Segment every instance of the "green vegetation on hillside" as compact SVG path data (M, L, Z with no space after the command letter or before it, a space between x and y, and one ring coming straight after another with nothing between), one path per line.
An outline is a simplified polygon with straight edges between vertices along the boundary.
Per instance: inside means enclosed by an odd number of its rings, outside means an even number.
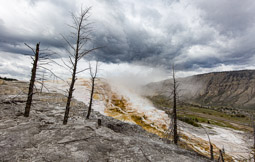
M209 108L201 107L194 105L182 103L179 103L177 110L178 112L178 119L184 122L192 125L196 127L201 127L200 123L204 123L216 125L218 126L232 128L238 130L242 130L249 131L251 130L250 123L250 119L247 115L240 113L235 109L228 109L228 111L225 111L218 107L219 108ZM172 110L172 106L171 101L170 99L164 96L154 96L152 97L148 97L157 108L167 112Z
M10 78L4 77L0 77L0 79L8 81L17 81L17 79Z

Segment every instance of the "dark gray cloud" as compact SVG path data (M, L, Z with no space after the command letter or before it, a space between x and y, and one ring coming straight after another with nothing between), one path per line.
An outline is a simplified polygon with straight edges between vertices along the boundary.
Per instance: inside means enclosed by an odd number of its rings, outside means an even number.
M220 0L208 1L198 0L196 4L198 7L204 11L204 13L202 16L207 23L218 29L222 34L226 34L234 36L239 36L248 30L249 28L254 26L255 18L254 16L255 12L255 2L251 0L249 0L241 2L238 0L234 0L230 1L226 0Z
M22 1L14 0L13 2L0 2L0 35L0 51L25 54L30 52L23 44L25 42L34 44L40 41L44 48L52 48L59 51L62 55L66 46L59 34L67 35L70 31L66 24L71 23L69 12L79 10L82 3L86 6L93 6L90 19L93 23L93 46L106 46L94 54L89 57L108 63L134 63L152 66L170 67L171 62L175 62L180 69L194 70L198 68L208 68L217 66L221 64L228 65L236 64L241 65L250 65L254 59L255 50L254 46L255 36L255 2L252 0L243 1L235 0L231 1L227 0L196 0L191 2L187 0L153 0L149 1L143 0L93 0L84 2L80 0L73 1L63 0L26 0ZM12 3L16 3L17 7L17 14L13 13L8 7L12 6Z

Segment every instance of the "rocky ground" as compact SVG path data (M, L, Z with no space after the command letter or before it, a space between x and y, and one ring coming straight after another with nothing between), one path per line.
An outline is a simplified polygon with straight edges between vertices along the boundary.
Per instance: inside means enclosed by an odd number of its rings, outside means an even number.
M209 161L208 159L195 153L179 148L172 144L167 144L157 136L149 133L145 131L140 127L136 125L128 123L124 123L113 118L104 116L97 112L93 112L90 120L83 120L86 113L86 107L83 103L76 101L73 102L69 120L67 125L62 125L62 121L65 107L65 97L57 93L39 93L35 94L32 109L28 118L23 117L26 97L27 83L15 81L10 82L0 80L0 161L192 161L196 162L201 161ZM98 126L98 119L102 119L102 126Z

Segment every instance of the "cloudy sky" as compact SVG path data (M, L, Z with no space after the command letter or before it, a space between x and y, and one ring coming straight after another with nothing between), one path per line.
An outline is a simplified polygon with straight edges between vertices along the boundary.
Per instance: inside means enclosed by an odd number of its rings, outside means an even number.
M158 74L158 78L162 78L174 62L177 68L183 76L212 71L234 70L241 69L253 69L255 64L255 0L249 0L242 1L238 0L127 0L18 0L0 0L0 75L10 76L15 75L19 76L28 75L27 69L29 69L27 57L23 58L20 54L25 55L31 54L31 51L24 44L25 42L31 45L41 42L41 48L50 49L60 54L61 56L65 56L65 49L66 45L60 34L68 36L70 29L67 24L72 23L71 19L70 12L76 12L80 10L81 5L85 6L92 6L90 21L93 23L92 42L94 46L104 46L106 47L93 53L88 59L94 59L98 60L110 71L115 71L131 73L135 71L143 73L147 70L146 75L154 74L161 70L162 74ZM23 63L18 62L23 59Z

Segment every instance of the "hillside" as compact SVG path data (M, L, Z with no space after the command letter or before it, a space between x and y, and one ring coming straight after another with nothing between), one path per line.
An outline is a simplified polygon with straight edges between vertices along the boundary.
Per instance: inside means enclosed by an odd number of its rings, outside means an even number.
M189 103L207 107L219 107L242 108L253 108L255 105L255 70L244 70L240 71L216 72L214 73L202 74L184 78L179 78L178 81L180 85L179 87L179 91L180 100ZM171 80L164 80L164 81L153 83L148 84L145 89L146 89L146 94L150 94L152 96L160 95L169 96L171 89Z
M22 117L25 105L27 87L28 83L16 81L6 81L0 80L0 157L0 161L82 161L160 161L208 161L208 159L192 151L188 151L177 147L172 144L167 144L157 136L147 132L137 125L124 122L102 115L94 110L90 120L84 120L84 114L86 114L87 107L84 103L73 100L68 125L62 125L62 121L64 113L65 99L64 95L56 93L37 93L34 97L33 106L29 118ZM98 126L97 119L102 119L102 126Z
M208 139L204 129L201 126L208 128L208 132L210 135L215 146L214 147L215 158L218 158L219 149L223 147L225 148L225 159L232 160L230 159L243 160L249 158L251 150L251 143L246 142L252 138L243 131L248 129L242 125L239 125L240 117L235 117L227 116L223 113L212 111L207 111L203 110L202 113L207 112L206 116L198 118L191 118L196 121L199 127L194 126L184 120L187 119L187 114L183 114L183 119L180 120L185 122L178 121L180 139L179 146L186 149L193 150L208 157L209 156ZM166 113L153 104L147 99L138 94L134 89L122 85L121 83L110 81L101 78L97 80L95 94L94 96L93 109L104 115L112 117L119 120L139 125L140 126L147 131L157 135L162 138L166 138L169 131L169 125L171 128L170 114ZM90 81L85 78L79 78L76 83L74 95L74 98L86 104L89 100ZM56 82L47 82L45 83L48 88L57 92L63 93L63 89L67 88L65 83L61 81ZM216 114L220 117L223 117L219 120L209 120L210 124L208 126L208 119L204 120L211 114L210 117ZM239 122L234 127L232 124L233 120L237 120ZM247 122L248 118L242 118L244 122ZM229 121L223 122L229 117L231 117ZM229 136L225 136L225 134L229 134ZM196 112L196 109L192 110ZM188 114L191 111L187 111ZM232 139L234 137L234 142Z
M61 81L54 82L50 81L45 82L45 84L51 92L36 93L30 117L25 119L22 114L24 110L28 83L16 81L4 81L0 80L0 117L1 127L0 131L2 144L0 157L4 160L11 161L15 161L14 158L29 161L60 161L64 159L71 161L80 161L80 159L90 159L90 161L104 161L103 158L112 161L124 160L137 161L178 161L182 160L187 161L208 161L203 156L209 157L209 149L208 138L204 128L206 128L211 138L214 148L215 160L219 155L219 149L225 147L225 152L224 156L225 160L242 160L249 159L251 154L251 149L252 139L240 126L229 126L229 121L225 123L205 118L208 114L215 115L214 111L207 111L203 110L205 117L195 118L191 116L190 111L185 111L178 122L180 139L178 148L168 142L167 137L171 140L168 135L171 124L169 115L155 106L148 100L137 94L133 90L114 83L110 83L102 78L97 81L97 87L95 91L92 116L90 120L83 120L87 109L86 104L89 100L90 88L89 79L77 79L75 87L74 96L75 100L73 102L69 121L67 126L63 126L62 123L65 107L65 101L64 90L67 88L65 82ZM102 126L97 126L97 119L102 119ZM217 114L225 119L228 117L221 113ZM189 122L192 120L197 122L197 126ZM197 111L197 108L192 108L192 112ZM87 144L89 147L82 146Z

